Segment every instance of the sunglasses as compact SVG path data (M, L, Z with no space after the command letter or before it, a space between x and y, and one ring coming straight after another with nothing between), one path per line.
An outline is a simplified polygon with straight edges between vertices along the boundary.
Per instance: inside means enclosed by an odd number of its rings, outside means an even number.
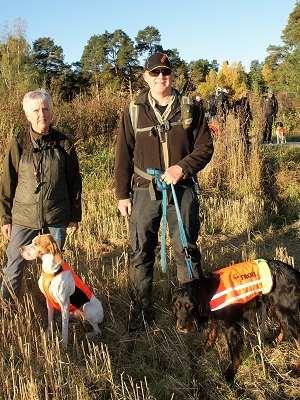
M161 74L160 73L164 76L168 76L171 75L171 70L168 68L156 68L156 69L149 71L149 75L153 77L157 77Z

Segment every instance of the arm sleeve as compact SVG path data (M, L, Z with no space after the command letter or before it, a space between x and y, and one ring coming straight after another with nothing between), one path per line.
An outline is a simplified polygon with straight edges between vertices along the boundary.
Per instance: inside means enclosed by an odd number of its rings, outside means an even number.
M195 175L206 166L211 159L214 151L213 142L210 132L203 110L198 108L195 112L196 125L194 128L194 146L192 152L177 163L182 169L184 174L187 176Z
M3 167L3 173L1 178L0 187L0 216L2 224L8 224L12 222L12 210L13 202L18 181L18 173L19 163L22 151L21 147L17 141L16 137L12 137L11 141L10 141L8 150L5 157Z
M81 199L82 189L82 180L79 167L79 163L76 151L73 143L67 153L67 168L68 188L71 207L71 216L70 222L77 222L81 221L82 213Z
M129 113L129 109L130 108L126 107L121 117L120 122L116 145L115 162L115 175L116 195L118 199L125 199L130 197L131 189L131 182L134 170L134 163L133 161L134 155L135 137Z

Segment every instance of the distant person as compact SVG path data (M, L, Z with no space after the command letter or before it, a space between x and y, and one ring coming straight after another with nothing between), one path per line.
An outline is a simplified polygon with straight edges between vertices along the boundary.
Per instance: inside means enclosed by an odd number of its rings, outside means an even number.
M51 233L62 250L65 240L67 227L76 230L81 219L81 180L78 161L74 146L64 134L52 128L52 103L51 96L43 89L26 93L23 99L23 107L28 123L27 129L21 130L12 136L4 163L3 172L0 188L0 215L2 222L1 232L9 242L7 249L7 264L3 271L2 296L5 300L11 300L14 295L18 297L20 293L21 283L25 262L20 253L20 247L31 243L32 239L40 233Z
M280 121L279 120L276 124L276 128L275 132L276 134L277 144L282 144L286 143L286 129L284 127L283 123Z
M200 95L196 95L195 98L195 102L199 107L203 107L204 105L203 99L202 99Z
M249 99L248 93L244 95L243 95L237 100L235 101L233 106L235 118L237 118L239 122L239 129L241 137L244 142L246 148L248 151L250 144L249 132L250 128L252 119L252 114Z
M229 112L230 108L229 96L228 95L228 90L224 88L218 87L217 87L215 91L215 94L210 97L209 104L209 115L211 119L212 119L216 118L218 123L219 128L221 132L224 130L226 124L227 116Z
M263 114L264 120L263 139L263 143L271 143L272 139L272 131L273 125L277 115L278 109L278 103L276 98L272 90L270 89L269 89L266 97L264 98L263 103Z
M207 109L208 119L210 120L215 118L217 114L217 110L215 94L211 94L207 102Z
M155 256L155 250L158 244L158 235L162 213L162 195L159 182L175 185L179 205L188 240L187 252L191 260L193 280L201 275L201 256L197 243L200 225L199 216L199 205L195 187L196 174L207 165L213 155L213 142L205 119L203 110L195 105L192 99L182 96L172 87L173 79L172 65L167 55L157 51L147 59L143 75L148 87L132 102L125 109L122 116L117 140L115 170L116 194L118 201L118 208L122 216L129 217L129 232L132 251L129 268L129 286L133 309L130 315L128 330L132 333L144 329L144 322L149 323L154 319L152 290ZM177 277L180 284L191 280L187 268L185 254L182 247L174 202L168 185L167 219L177 267ZM158 182L153 180L153 176L149 174L154 169L161 175Z

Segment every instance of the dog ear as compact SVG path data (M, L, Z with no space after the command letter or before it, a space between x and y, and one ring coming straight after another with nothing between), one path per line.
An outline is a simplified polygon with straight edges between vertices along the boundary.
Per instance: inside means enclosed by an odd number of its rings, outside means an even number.
M62 264L63 260L62 255L60 249L57 244L57 243L52 236L53 235L48 235L49 239L48 249L47 247L47 249L49 253L53 255L56 263L58 264Z
M56 253L60 252L59 248L56 242L52 236L53 235L48 235L49 241L49 243L47 247L48 252L53 255L58 254Z

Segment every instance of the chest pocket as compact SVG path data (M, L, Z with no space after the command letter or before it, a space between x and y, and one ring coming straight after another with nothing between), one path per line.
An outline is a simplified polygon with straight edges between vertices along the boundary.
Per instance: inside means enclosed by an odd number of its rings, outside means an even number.
M38 197L35 191L37 184L35 169L34 165L32 161L32 153L30 157L28 154L22 154L19 164L18 175L18 184L16 190L15 197L15 201L26 204L32 204L38 202Z
M65 198L66 194L67 181L66 170L66 155L64 152L64 150L58 147L53 147L45 150L43 155L42 170L42 179L44 183L44 188L45 198L50 199L61 199Z

